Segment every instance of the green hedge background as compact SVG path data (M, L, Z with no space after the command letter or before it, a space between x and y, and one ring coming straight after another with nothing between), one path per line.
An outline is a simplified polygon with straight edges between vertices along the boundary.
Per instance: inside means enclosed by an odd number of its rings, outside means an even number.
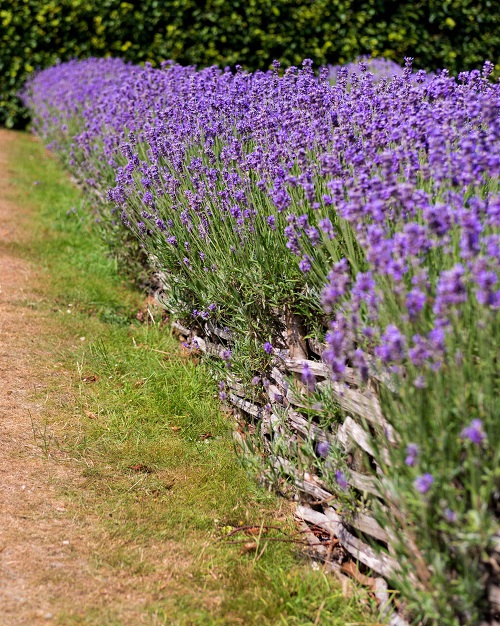
M401 62L404 56L413 56L417 67L432 69L448 66L453 72L480 66L486 58L493 61L500 71L500 2L493 0L239 0L145 0L139 2L122 2L118 0L0 0L0 123L10 127L24 125L28 119L16 95L30 72L39 67L44 68L60 60L78 57L115 55L137 62L149 61L154 65L163 59L173 59L184 64L213 65L240 64L248 69L267 68L274 59L280 59L283 65L299 64L304 57L311 57L316 64L348 62L363 54L381 56Z

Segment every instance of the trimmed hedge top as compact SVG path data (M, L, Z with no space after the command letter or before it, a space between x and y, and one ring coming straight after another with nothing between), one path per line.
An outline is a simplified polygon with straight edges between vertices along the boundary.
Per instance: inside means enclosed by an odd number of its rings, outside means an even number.
M409 2L390 0L207 0L144 0L139 4L114 0L16 0L0 0L0 124L22 126L28 118L16 95L33 69L49 67L59 59L114 55L137 62L149 61L154 65L164 59L172 59L184 64L213 65L240 64L248 69L265 68L276 58L284 65L297 65L307 56L317 64L349 62L359 55L381 56L401 62L404 56L415 57L415 66L431 69L445 66L454 71L476 67L486 59L498 64L500 60L500 30L494 26L500 24L500 5L494 0L420 0Z

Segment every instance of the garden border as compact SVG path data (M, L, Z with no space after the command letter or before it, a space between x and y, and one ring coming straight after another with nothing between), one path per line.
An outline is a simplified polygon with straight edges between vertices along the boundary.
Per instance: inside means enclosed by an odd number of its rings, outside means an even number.
M373 453L365 430L359 421L384 428L389 445L397 445L398 436L383 416L377 391L377 385L391 386L389 375L371 368L366 389L362 389L354 370L346 368L345 382L332 382L327 366L319 360L289 357L294 352L305 352L296 344L307 346L309 352L321 357L323 347L317 340L300 338L287 324L287 339L295 339L295 346L288 343L290 349L283 351L276 350L270 377L274 382L267 388L267 397L271 410L248 399L249 394L240 382L229 376L227 382L229 390L226 401L237 415L260 423L261 438L265 441L265 434L284 419L297 440L312 435L332 440L328 435L299 412L306 405L290 390L286 377L298 376L306 364L316 377L322 379L317 385L326 385L346 416L334 435L333 441L341 445L347 454L358 447L374 464ZM339 509L330 504L336 497L324 482L309 472L299 472L286 458L276 457L272 460L274 467L287 475L293 485L294 497L299 503L295 515L315 558L323 562L326 569L342 577L342 570L337 563L329 560L330 552L310 529L315 528L325 531L333 538L337 539L349 557L377 574L376 578L365 576L358 571L349 575L371 589L377 601L381 614L385 616L390 626L410 626L404 615L404 607L388 594L387 579L401 570L391 543L393 539L378 523L372 515L360 512L349 518ZM174 320L170 329L184 342L190 342L206 355L223 360L223 352L231 341L231 334L206 321L203 329L190 329ZM500 589L497 576L500 569L500 532L487 562L491 575L486 587L491 615L500 613ZM362 472L351 468L345 479L351 488L382 498L373 478ZM374 542L387 546L388 554L378 553L369 545ZM487 621L483 621L480 626L498 626L498 622L492 617ZM235 436L244 445L241 435L236 431ZM303 394L308 394L307 388L303 385ZM160 291L154 295L159 300Z

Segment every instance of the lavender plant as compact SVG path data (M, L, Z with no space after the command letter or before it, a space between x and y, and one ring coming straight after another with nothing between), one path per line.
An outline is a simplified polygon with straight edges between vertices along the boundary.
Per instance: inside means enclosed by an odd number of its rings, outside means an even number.
M337 82L338 76L345 76L346 69L349 76L352 75L358 76L368 69L373 75L374 81L379 81L385 79L391 79L397 76L399 77L403 76L404 71L403 67L394 61L380 57L361 56L357 60L345 65L340 65L328 66L329 74L329 78L333 83Z
M375 475L387 506L378 508L379 518L395 538L403 574L392 582L402 593L416 624L477 624L486 609L487 554L498 531L499 456L498 359L500 276L500 89L488 79L493 65L452 77L445 70L432 75L413 71L410 60L390 76L375 76L363 60L355 73L337 67L333 86L326 68L316 75L307 59L301 68L254 73L163 64L162 70L132 66L115 59L90 60L59 65L35 76L26 87L25 100L33 112L35 131L57 151L83 183L109 199L99 207L99 220L119 243L132 233L163 282L165 306L175 315L200 326L211 320L232 335L233 343L225 352L226 369L261 394L272 359L287 352L283 320L290 314L299 320L304 332L327 344L323 357L334 381L342 381L349 369L368 385L375 371L390 383L380 386L382 410L398 439L394 446L383 429L367 428L380 472ZM347 498L346 465L329 442L311 440L288 452L293 461L312 468ZM310 409L311 419L330 431L341 418L329 399L328 388L316 389L314 377L306 367L301 378L322 409ZM285 433L281 426L273 444L282 456Z

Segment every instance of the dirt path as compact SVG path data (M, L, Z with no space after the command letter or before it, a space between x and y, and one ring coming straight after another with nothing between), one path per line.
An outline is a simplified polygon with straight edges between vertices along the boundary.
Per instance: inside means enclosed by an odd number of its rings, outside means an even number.
M70 467L42 457L40 448L34 445L31 419L40 419L43 406L30 400L36 390L42 389L48 377L55 373L49 370L51 364L38 339L47 332L47 321L44 314L26 305L33 299L30 288L36 272L13 252L14 244L23 238L22 224L27 215L7 199L10 185L7 158L9 146L16 136L0 129L0 499L1 503L0 538L0 622L5 626L43 623L51 620L56 579L60 581L57 587L57 593L70 584L71 576L85 567L80 557L71 551L78 530L56 493L55 483L74 480Z
M96 580L88 563L93 551L91 535L86 527L90 522L71 512L72 505L61 497L63 487L77 486L81 479L80 473L74 463L44 453L44 412L43 389L56 384L59 403L72 400L67 374L59 366L56 355L58 347L57 330L49 315L33 305L37 298L32 288L37 279L37 270L15 254L16 243L26 242L24 224L29 217L25 210L9 201L11 186L8 167L9 147L16 138L15 134L0 129L0 513L0 625L7 626L49 624L67 610L68 614L81 603L100 604L116 583L109 580ZM38 436L35 442L33 424Z

